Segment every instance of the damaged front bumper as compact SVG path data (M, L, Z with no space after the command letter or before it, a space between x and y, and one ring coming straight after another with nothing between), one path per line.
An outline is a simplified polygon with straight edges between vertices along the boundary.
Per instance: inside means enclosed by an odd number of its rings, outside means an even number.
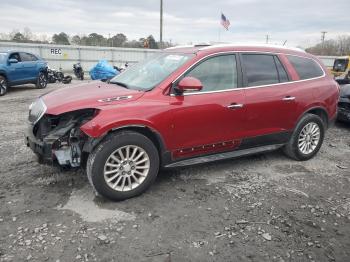
M33 130L34 126L31 124L29 124L26 134L26 144L40 159L42 161L46 163L53 163L57 162L59 165L64 166L79 167L81 162L81 149L80 144L76 137L69 136L67 141L65 136L67 132L71 133L73 126L70 125L66 127L59 130L61 132L56 132L47 136L41 140L35 137Z
M81 125L91 120L96 115L97 111L94 109L85 109L81 110L69 112L57 116L55 115L42 114L39 119L35 116L31 119L29 116L29 122L25 138L26 145L31 148L34 153L37 154L41 162L50 163L57 163L62 166L77 167L81 166L83 152L91 153L94 143L99 139L92 139L80 130ZM37 112L36 115L40 115Z

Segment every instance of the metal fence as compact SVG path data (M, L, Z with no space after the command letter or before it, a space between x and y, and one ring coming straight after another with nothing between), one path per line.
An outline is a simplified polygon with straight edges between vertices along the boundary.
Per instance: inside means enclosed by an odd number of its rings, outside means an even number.
M73 64L79 62L81 63L85 71L90 70L99 60L104 59L108 61L111 65L122 66L127 62L131 64L136 63L144 59L158 51L158 50L130 48L95 47L62 45L42 44L15 43L14 42L0 42L0 51L14 50L34 53L34 54L38 55L48 62L49 67L57 69L62 68L63 71L71 73Z

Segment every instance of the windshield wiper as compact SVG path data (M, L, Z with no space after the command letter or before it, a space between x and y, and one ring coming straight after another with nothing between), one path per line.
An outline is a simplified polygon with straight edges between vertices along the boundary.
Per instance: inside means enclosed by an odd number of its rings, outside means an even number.
M110 83L118 85L123 87L129 89L129 86L126 84L122 82L114 81L112 82L110 82Z

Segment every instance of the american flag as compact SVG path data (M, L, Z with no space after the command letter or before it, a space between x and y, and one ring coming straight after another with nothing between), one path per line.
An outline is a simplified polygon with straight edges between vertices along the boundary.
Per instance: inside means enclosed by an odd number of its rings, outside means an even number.
M224 14L222 12L221 17L221 24L227 31L230 25L230 21L226 18Z

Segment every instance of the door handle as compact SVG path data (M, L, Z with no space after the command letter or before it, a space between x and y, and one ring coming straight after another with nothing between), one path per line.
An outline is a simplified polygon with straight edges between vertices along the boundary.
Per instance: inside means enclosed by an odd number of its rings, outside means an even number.
M243 104L231 103L233 104L228 105L227 108L232 109L236 109L244 107L243 106Z
M295 97L289 96L284 97L282 100L285 101L291 101L295 100Z

